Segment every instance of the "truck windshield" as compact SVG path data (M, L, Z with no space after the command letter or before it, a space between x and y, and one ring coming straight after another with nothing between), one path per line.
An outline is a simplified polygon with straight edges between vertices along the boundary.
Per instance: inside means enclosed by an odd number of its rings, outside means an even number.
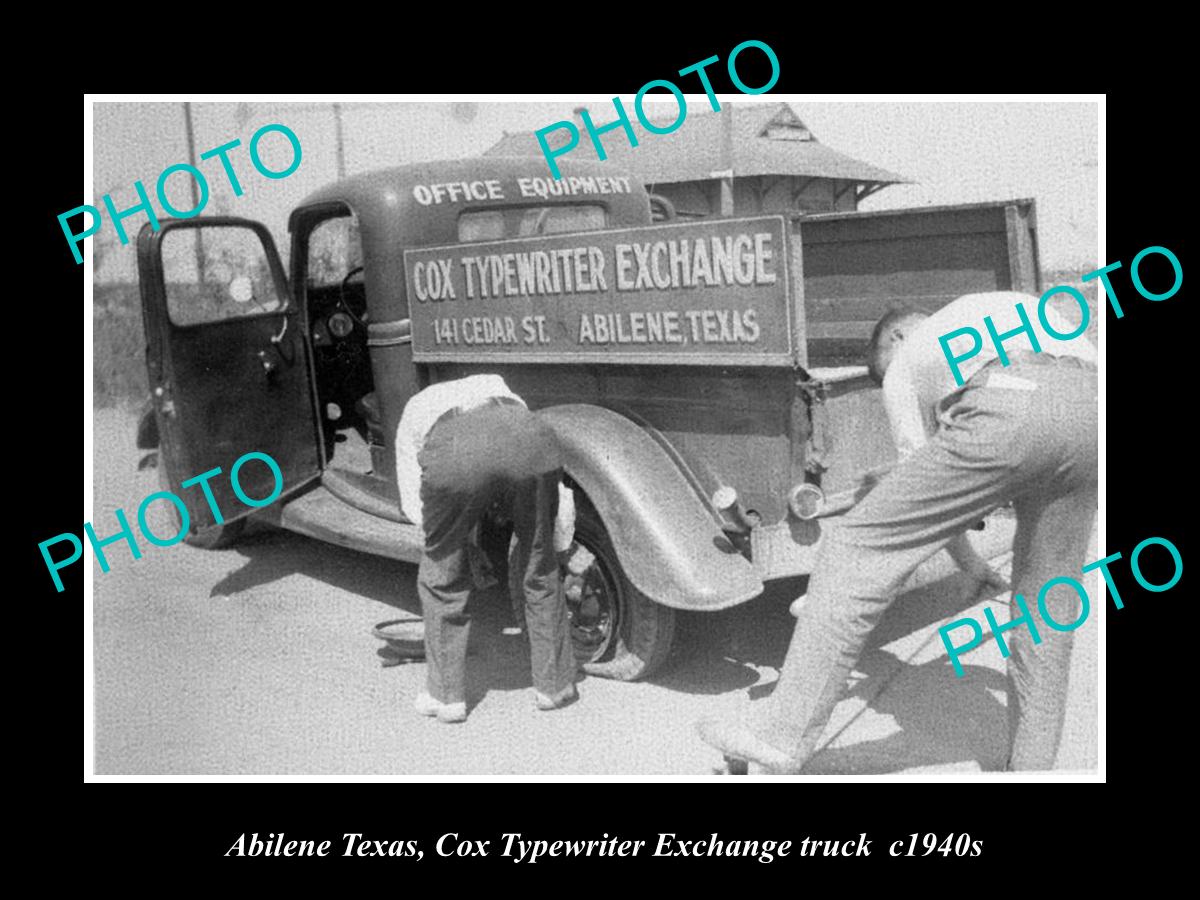
M553 206L525 207L468 211L463 213L458 220L458 237L460 242L476 242L518 237L603 229L607 224L607 210L601 205L555 205Z

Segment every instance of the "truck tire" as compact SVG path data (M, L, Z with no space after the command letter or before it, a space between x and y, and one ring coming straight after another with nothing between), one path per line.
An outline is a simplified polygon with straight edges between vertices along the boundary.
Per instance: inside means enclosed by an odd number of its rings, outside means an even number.
M651 675L662 666L670 653L675 627L675 610L655 603L635 588L624 573L606 528L590 503L583 501L577 507L574 554L580 546L586 551L583 568L575 556L569 557L564 569L564 587L567 594L573 642L583 670L590 675L624 681L634 681Z
M245 527L245 519L240 519L189 533L184 539L184 543L204 549L223 549L231 546L237 541ZM176 535L179 531L181 522L177 507L171 502L159 500L147 508L147 524L156 536ZM159 490L173 493L163 460L160 454L157 464Z

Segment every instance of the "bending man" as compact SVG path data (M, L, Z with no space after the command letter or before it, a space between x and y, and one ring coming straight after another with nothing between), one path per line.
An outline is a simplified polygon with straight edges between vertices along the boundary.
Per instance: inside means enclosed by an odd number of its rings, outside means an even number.
M755 706L746 725L708 720L699 724L702 738L732 759L754 762L774 771L798 771L812 753L871 631L911 573L926 559L945 546L960 565L982 582L1001 583L966 540L965 531L989 512L1012 501L1017 519L1013 565L1013 618L1024 614L1017 601L1034 609L1041 585L1058 575L1077 575L1084 563L1095 511L1097 487L1097 407L1095 350L1085 337L1060 342L1042 334L1035 346L1027 334L1007 336L1004 360L985 337L981 352L960 364L961 385L956 381L938 338L968 325L981 331L988 315L1001 335L1018 325L1017 302L1034 318L1038 299L1009 291L963 296L930 316L913 310L889 312L876 326L868 348L868 371L883 387L884 401L902 457L892 472L824 538L776 688L768 700ZM1045 769L1053 766L1062 728L1072 635L1043 627L1038 645L1024 628L1003 636L1010 653L1008 707L1012 743L1009 769ZM1058 623L1077 619L1079 599L1071 590L1048 594L1047 610ZM1046 321L1060 335L1074 330L1049 308ZM951 340L955 358L966 354Z
M498 375L477 375L432 385L409 399L399 424L396 439L397 482L405 515L423 531L425 540L418 572L418 587L425 624L427 685L414 701L417 711L447 723L466 720L466 662L470 620L468 601L473 583L467 548L478 521L497 502L513 521L517 545L512 561L522 572L535 701L539 709L556 709L576 699L576 669L555 547L562 451L554 432L527 408ZM559 534L571 534L572 523L560 523Z

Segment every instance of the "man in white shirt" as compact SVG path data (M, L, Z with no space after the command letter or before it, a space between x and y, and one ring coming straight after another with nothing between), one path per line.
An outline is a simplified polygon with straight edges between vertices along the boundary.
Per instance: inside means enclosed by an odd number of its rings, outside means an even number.
M398 485L404 514L423 531L425 542L417 577L424 619L427 670L426 690L415 699L416 710L446 723L466 720L466 662L470 617L467 606L473 582L467 552L476 525L493 504L499 502L513 522L517 545L510 564L521 568L536 706L554 710L576 699L576 668L554 541L573 530L573 521L558 522L562 450L552 430L496 375L477 375L431 385L410 399L399 422L395 443Z
M997 638L1010 656L1008 706L1012 743L1008 769L1048 769L1053 765L1061 733L1072 633L1051 629L1025 615L1045 583L1058 576L1080 574L1097 505L1097 403L1094 347L1083 336L1085 323L1074 329L1052 308L1043 309L1047 326L1067 341L1027 328L1039 299L1010 291L963 296L930 316L916 310L892 311L877 324L868 349L868 370L883 387L884 400L901 457L892 472L834 528L825 534L780 677L770 698L752 709L746 725L710 720L700 723L701 737L731 759L753 761L773 771L797 771L811 755L871 630L916 566L943 547L978 583L1003 584L966 541L965 531L991 511L1012 501L1017 518L1013 565L1013 626ZM1046 594L1047 611L1058 624L1078 620L1080 600L1071 590L1060 589ZM981 332L981 342L960 331L966 326ZM989 341L985 317L1001 340ZM941 338L959 331L943 350Z

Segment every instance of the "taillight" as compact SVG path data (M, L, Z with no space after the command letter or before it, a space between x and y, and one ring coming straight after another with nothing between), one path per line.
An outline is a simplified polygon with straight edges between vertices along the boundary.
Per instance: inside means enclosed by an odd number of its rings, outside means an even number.
M788 495L788 506L792 515L801 520L810 520L819 516L825 505L825 496L823 491L819 486L806 482L794 486Z

